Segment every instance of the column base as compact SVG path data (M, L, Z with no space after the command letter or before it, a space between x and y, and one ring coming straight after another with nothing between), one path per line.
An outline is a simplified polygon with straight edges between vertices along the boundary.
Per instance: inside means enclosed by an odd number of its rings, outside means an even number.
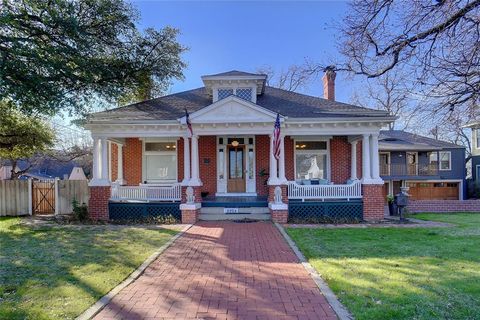
M110 186L90 186L90 195L88 207L88 213L91 220L98 221L105 221L109 220L108 205L111 193L111 189Z
M379 221L384 220L384 214L385 200L383 196L383 184L362 184L363 206L363 219L366 221Z
M195 224L198 220L200 213L201 204L200 203L197 203L193 204L182 204L180 205L181 215L182 224Z

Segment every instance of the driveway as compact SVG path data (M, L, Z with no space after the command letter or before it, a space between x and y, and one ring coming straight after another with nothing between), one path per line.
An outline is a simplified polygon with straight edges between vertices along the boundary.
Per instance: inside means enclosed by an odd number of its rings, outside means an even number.
M94 319L337 319L334 312L318 288L274 225L269 222L243 223L225 222L200 222L191 228L149 266L137 280L124 289L97 315Z

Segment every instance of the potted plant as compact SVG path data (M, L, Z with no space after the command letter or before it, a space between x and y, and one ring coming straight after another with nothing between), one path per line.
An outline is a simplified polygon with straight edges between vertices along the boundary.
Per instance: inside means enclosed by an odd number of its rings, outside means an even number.
M386 197L386 198L388 205L390 217L391 216L397 215L396 214L394 199L394 196L392 194L388 194Z

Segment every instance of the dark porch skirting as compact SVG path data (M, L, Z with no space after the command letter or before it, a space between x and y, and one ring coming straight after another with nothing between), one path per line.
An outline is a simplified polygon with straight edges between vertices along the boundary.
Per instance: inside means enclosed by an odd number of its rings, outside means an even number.
M363 220L363 204L362 200L355 200L347 201L343 200L335 201L309 201L301 202L303 201L290 200L288 204L288 223L344 223L359 222Z
M144 203L122 202L109 202L109 220L139 220L160 217L172 217L181 222L180 202L156 202Z

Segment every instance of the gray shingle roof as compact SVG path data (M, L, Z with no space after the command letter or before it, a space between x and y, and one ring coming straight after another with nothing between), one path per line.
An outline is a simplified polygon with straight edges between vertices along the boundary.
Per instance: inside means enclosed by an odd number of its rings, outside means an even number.
M269 110L291 118L327 118L384 117L389 116L387 112L365 108L353 105L297 93L267 86L263 94L258 96L256 104ZM212 104L212 99L204 87L194 89L153 99L102 112L92 114L91 121L124 121L157 120L175 120L183 116L185 107L190 114Z
M379 148L382 150L421 150L436 149L459 148L466 148L460 145L423 136L415 134L401 130L381 130L379 138Z

